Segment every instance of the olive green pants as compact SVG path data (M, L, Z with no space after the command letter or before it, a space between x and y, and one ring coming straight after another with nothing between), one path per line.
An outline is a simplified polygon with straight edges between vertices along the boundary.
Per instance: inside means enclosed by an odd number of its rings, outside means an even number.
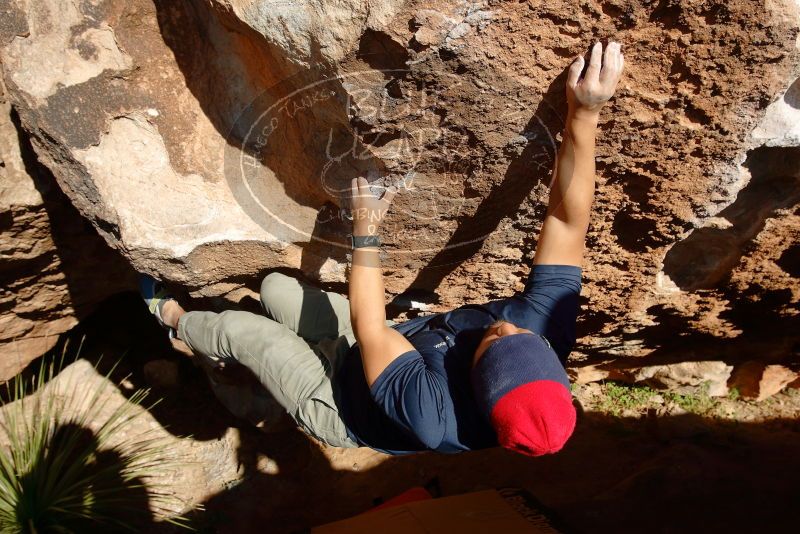
M348 435L334 400L331 381L336 362L355 341L350 322L349 303L345 297L309 286L283 274L273 273L264 278L259 296L266 316L243 311L227 311L220 313L196 311L186 313L179 320L178 335L195 353L217 362L235 361L249 368L263 386L306 433L330 445L340 447L358 447Z

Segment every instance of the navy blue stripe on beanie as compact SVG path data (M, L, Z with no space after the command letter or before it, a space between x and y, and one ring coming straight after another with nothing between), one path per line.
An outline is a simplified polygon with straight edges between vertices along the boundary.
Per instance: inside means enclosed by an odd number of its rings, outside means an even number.
M569 380L565 370L550 345L540 336L536 334L519 333L498 338L489 345L472 370L471 379L476 400L487 420L491 419L492 410L500 399L514 389L522 385L542 380L549 380L563 385L569 392Z

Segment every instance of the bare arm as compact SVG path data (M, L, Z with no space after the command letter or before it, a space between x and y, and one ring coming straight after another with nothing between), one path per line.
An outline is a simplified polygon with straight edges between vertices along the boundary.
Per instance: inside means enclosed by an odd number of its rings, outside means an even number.
M617 43L608 43L601 66L602 46L598 41L592 49L590 63L583 78L579 78L584 65L583 57L578 57L570 67L567 84L568 113L562 143L559 149L554 170L547 213L540 234L534 259L535 264L581 265L595 188L595 143L597 126L600 110L613 94L624 67L624 58Z
M366 380L370 386L390 363L404 353L415 349L412 344L400 333L386 325L385 300L385 292L378 247L354 249L353 254L349 285L350 315L354 333L360 349ZM371 193L366 179L360 178L352 180L353 234L357 236L378 235L380 224L395 194L394 190L388 190L382 199L378 199Z

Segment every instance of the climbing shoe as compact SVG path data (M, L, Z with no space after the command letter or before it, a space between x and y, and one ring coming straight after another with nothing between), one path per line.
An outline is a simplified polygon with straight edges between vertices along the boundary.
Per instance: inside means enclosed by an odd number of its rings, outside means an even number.
M162 309L164 304L170 300L175 300L163 283L148 275L144 274L140 274L139 279L139 290L150 312L156 319L159 325L168 331L169 339L176 338L176 333L175 329L165 324L162 318Z

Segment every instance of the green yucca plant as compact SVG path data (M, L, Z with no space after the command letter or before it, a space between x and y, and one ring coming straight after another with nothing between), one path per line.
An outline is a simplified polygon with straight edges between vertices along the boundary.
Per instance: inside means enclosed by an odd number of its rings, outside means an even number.
M0 410L0 532L29 534L49 532L67 533L139 531L157 517L180 526L186 525L181 519L168 518L175 503L168 493L154 487L149 477L169 467L177 467L177 462L167 456L163 440L147 432L131 436L124 434L132 421L144 413L141 407L149 391L138 390L108 415L101 414L105 403L115 388L110 380L103 380L100 387L92 388L76 379L65 388L57 388L53 380L63 367L63 355L58 363L54 359L42 365L39 372L29 382L19 377L6 384L8 401Z

